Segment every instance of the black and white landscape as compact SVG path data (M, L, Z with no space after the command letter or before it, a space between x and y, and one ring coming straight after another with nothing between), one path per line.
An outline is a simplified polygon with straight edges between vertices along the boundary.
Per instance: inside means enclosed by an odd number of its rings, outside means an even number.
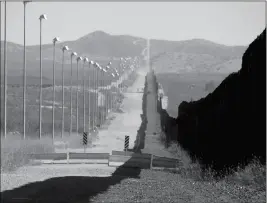
M7 33L6 50L4 26L5 12L5 3L1 1L1 160L1 197L3 202L129 202L232 203L261 203L266 202L266 113L266 31L264 19L265 11L264 2L217 2L188 3L138 2L78 2L27 2L27 12L26 65L27 69L25 133L23 129L23 63L24 56L23 33L23 4L6 2L7 8ZM43 21L42 66L42 127L40 139L39 113L40 101L40 52L38 18L45 10L48 19ZM55 62L55 138L52 133L53 75L53 62ZM55 58L53 58L54 48L51 37L59 34L61 39L55 46ZM64 102L62 102L62 67L64 67ZM6 72L7 97L4 99L4 68ZM62 48L66 45L71 49L65 53L63 60ZM77 81L77 60L78 56L89 59L79 61ZM74 51L78 54L74 57L71 66L71 55ZM6 98L6 120L3 112ZM71 86L72 88L72 112L71 109ZM64 121L62 115L62 105L64 109ZM78 97L78 114L76 103Z

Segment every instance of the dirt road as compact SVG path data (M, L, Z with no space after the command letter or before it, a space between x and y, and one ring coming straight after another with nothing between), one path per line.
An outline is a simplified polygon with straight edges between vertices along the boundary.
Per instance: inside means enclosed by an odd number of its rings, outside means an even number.
M133 148L137 132L141 123L141 119L140 115L142 112L142 97L143 93L136 93L138 89L144 88L145 77L147 70L141 68L138 72L138 76L133 86L128 88L129 93L125 93L125 98L123 101L121 109L122 109L123 113L114 113L115 117L111 122L107 129L101 130L99 133L99 139L94 143L95 147L86 150L86 152L105 153L110 153L114 150L124 150L124 135L130 135L129 148ZM116 168L101 164L87 164L81 165L73 164L69 165L63 164L53 164L51 165L31 166L27 166L20 168L16 171L11 173L1 173L1 191L8 190L21 186L28 183L45 180L53 177L68 176L110 176L114 172ZM84 152L83 148L68 149L74 152ZM56 152L65 152L65 149L57 149Z

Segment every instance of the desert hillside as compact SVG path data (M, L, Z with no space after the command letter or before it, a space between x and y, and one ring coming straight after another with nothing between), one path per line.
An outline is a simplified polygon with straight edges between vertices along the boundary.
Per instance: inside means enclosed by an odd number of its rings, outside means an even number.
M241 58L246 46L228 46L222 45L203 39L196 39L181 41L173 41L150 39L150 61L154 68L156 73L204 73L228 73L234 71L239 70L241 66ZM69 48L82 56L87 56L91 60L98 61L99 64L105 66L109 61L113 61L113 66L117 68L121 57L133 57L137 56L141 58L147 54L147 39L126 35L113 35L100 31L95 31L72 41L64 41L57 44L55 50L56 60L56 74L57 80L60 80L61 72L62 54L61 47L68 44ZM7 44L8 84L22 84L23 54L23 46L8 41ZM35 78L39 76L39 45L27 46L27 79L29 84L34 83ZM47 84L51 83L52 76L53 52L53 44L43 44L43 77ZM70 76L70 56L65 56L65 69L66 81ZM2 49L4 48L2 40ZM3 58L3 50L2 51Z

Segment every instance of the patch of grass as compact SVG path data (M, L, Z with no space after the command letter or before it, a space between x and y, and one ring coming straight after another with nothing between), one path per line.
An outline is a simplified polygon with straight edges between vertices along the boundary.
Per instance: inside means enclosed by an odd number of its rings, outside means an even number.
M220 203L224 202L251 203L264 203L266 199L265 167L260 165L256 161L248 166L245 170L241 170L231 175L226 176L221 179L216 179L211 169L204 172L203 173L198 163L192 163L187 153L174 143L173 142L169 148L168 148L170 152L174 153L181 162L176 170L150 170L142 169L139 178L128 178L123 180L118 184L109 187L107 192L99 194L92 199L92 202L158 202L162 203L169 202L173 202L186 203L190 202L199 203Z
M30 160L28 154L33 153L49 153L54 152L54 147L52 143L51 139L45 137L40 140L38 139L29 139L23 140L22 141L21 136L16 135L8 134L7 139L1 138L1 172L4 172L13 171L22 166L28 164Z
M213 185L216 185L217 188L223 191L227 190L228 196L235 199L238 199L238 202L264 202L266 195L266 167L260 164L256 157L245 169L239 168L236 172L232 173L226 174L223 178L219 179L215 177L215 173L210 169L203 171L201 168L199 163L193 163L188 154L176 143L172 143L168 149L172 153L176 155L176 156L181 162L180 166L175 170L164 170L176 174L184 178L189 179L200 182L199 184L206 182Z
M260 190L249 186L245 186L233 184L230 184L223 180L221 181L210 180L202 181L197 181L193 179L184 178L182 175L176 173L172 173L164 171L160 171L142 170L140 174L140 178L130 178L122 180L120 183L110 187L107 192L98 195L93 198L91 202L157 202L161 203L170 202L189 203L187 202L202 203L219 203L223 202L254 203L265 203L265 194L264 190Z

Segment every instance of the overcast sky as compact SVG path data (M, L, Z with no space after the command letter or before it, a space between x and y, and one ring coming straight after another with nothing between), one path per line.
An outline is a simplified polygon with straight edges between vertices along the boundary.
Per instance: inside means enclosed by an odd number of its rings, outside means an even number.
M172 40L182 40L196 38L201 38L227 45L247 45L262 32L265 27L265 2L259 2L255 3L247 2L198 2L175 2L171 3L155 2L128 2L123 3L119 2L58 2L32 2L27 5L26 11L27 45L39 44L39 16L44 13L47 14L48 20L43 22L43 43L50 43L55 36L59 36L62 41L74 40L96 30L101 30L111 34L126 34L148 38L152 38ZM23 44L23 6L22 2L7 2L7 40L17 43ZM2 29L4 20L4 5L2 2ZM2 30L2 40L3 38L3 28Z

